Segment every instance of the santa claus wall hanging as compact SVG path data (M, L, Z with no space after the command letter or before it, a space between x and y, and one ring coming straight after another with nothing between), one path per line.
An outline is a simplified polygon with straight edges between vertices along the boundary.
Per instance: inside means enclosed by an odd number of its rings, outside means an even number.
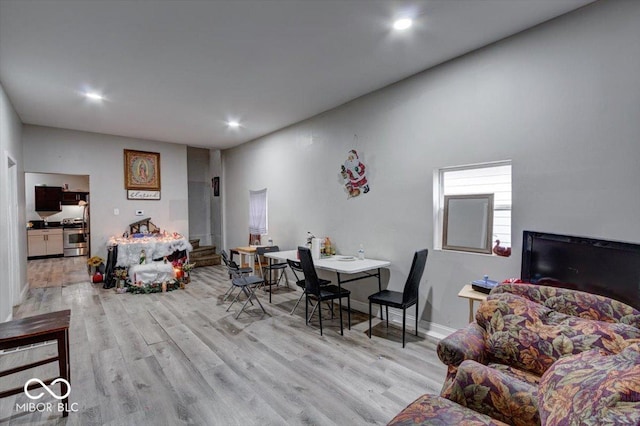
M353 149L348 152L347 159L341 167L341 174L348 197L349 198L356 197L363 193L368 193L370 189L367 181L365 165L360 160L357 151Z

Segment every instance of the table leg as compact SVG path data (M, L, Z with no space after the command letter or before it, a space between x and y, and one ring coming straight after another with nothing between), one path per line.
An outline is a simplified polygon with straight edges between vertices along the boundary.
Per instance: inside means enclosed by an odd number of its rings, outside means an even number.
M269 278L268 276L269 282L269 286L268 284L269 292L269 303L273 302L272 301L272 293L273 287L272 289L273 277L273 271L271 268L272 263L272 259L270 257L268 261L269 263ZM263 277L263 279L265 279L264 275L264 271L261 269Z
M65 380L70 383L70 375L68 345L68 330L64 330L63 332L58 334L57 339L59 370L60 376ZM62 400L64 405L63 417L68 417L68 396ZM61 385L61 390L62 394L66 394L69 390L66 383L62 382Z
M239 256L239 266L244 268L245 262L247 266L251 267L252 271L252 275L256 275L255 264L255 255L250 253L240 251L238 252Z
M382 290L381 279L381 269L377 267L377 274L372 274L365 272L366 276L357 277L355 278L349 279L343 282L349 282L377 276L378 282L379 292L383 291ZM337 280L339 289L341 289L342 282L340 272L336 272L337 276ZM382 305L380 305L380 316L381 320L384 320L382 309Z
M341 291L341 282L340 273L338 272L336 272L337 276L338 286L340 293ZM332 315L332 319L333 317L333 305L332 303L331 309ZM341 298L340 300L340 310L341 308ZM341 321L342 323L342 318Z
M469 299L469 323L472 323L474 318L474 307L473 309L474 301L471 299Z
M379 267L377 270L378 281L379 287L379 292L381 292L381 271ZM380 305L380 316L381 320L383 320L382 307L382 305ZM387 323L388 321L388 306L387 308Z

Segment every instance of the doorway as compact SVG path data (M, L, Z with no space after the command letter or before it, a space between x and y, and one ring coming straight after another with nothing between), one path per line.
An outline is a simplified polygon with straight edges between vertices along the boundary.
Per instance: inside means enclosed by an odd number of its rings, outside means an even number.
M21 302L21 282L23 281L21 275L20 260L18 255L19 239L18 228L19 230L18 181L18 169L16 161L7 154L7 179L6 212L7 246L9 249L7 255L6 276L9 284L9 298L11 305L9 307L10 317L12 317L12 307Z

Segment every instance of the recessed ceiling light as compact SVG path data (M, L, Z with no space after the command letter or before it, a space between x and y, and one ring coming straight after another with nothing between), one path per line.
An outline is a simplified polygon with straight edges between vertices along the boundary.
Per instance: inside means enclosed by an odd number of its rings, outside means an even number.
M87 98L96 101L100 101L104 99L102 95L98 93L94 92L86 92L85 95Z
M240 125L240 123L232 120L227 122L227 126L231 128L238 128Z
M405 30L411 27L413 22L412 23L412 19L406 18L396 20L393 24L393 28L397 30Z

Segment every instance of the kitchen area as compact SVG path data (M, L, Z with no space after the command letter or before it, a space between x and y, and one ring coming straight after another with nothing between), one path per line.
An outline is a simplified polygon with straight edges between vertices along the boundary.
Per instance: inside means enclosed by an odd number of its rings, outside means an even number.
M90 252L89 175L75 175L40 173L25 173L26 211L28 251L28 259L87 256Z

